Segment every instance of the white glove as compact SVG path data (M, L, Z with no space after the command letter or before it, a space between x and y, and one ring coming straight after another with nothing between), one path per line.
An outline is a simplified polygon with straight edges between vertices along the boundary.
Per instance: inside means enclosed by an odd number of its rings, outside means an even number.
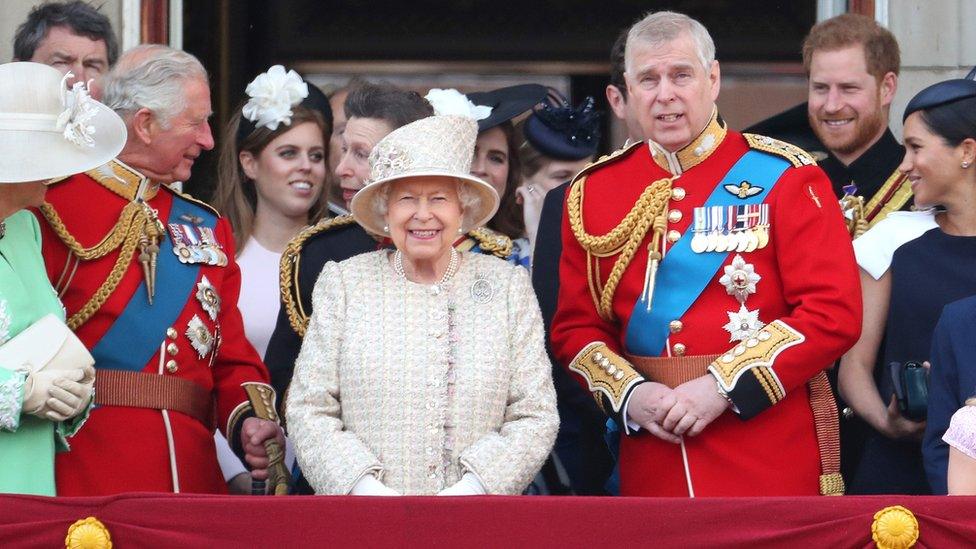
M94 378L94 369L90 366L73 370L43 370L29 373L25 385L25 395L22 408L25 413L53 421L63 421L79 414L86 408L91 397Z
M484 487L474 474L470 472L465 472L457 483L444 489L437 493L438 496L460 496L485 495L486 491Z
M373 474L365 474L352 488L350 495L359 496L398 496L403 495L391 488L390 488L377 479Z

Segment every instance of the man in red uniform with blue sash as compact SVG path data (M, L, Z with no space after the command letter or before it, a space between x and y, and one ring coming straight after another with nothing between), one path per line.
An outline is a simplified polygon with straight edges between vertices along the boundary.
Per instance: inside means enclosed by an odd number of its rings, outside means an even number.
M122 116L128 131L127 143L116 161L53 184L39 213L47 273L63 301L70 325L96 359L95 406L82 432L71 439L72 452L57 455L56 476L58 495L83 496L140 491L221 493L227 491L216 457L212 432L218 426L255 468L255 478L263 478L267 459L263 442L281 434L275 422L257 418L242 384L267 384L269 375L245 336L237 304L240 282L230 225L211 208L171 189L167 184L188 179L195 157L214 146L207 118L212 114L206 70L192 55L163 46L143 46L125 53L105 82L105 102Z
M560 298L552 329L553 349L624 432L620 446L621 495L680 496L810 495L843 493L839 469L836 411L824 371L857 340L861 323L860 289L849 236L827 177L804 151L774 139L730 131L714 107L721 81L712 41L703 25L681 14L659 11L631 28L626 47L626 82L646 139L598 161L576 176L567 197L563 228Z

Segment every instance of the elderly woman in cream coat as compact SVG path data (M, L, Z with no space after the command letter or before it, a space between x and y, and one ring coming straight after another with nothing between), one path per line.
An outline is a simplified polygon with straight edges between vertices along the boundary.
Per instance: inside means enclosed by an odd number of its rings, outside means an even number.
M315 310L297 364L285 411L299 464L317 493L364 495L435 495L520 494L541 467L559 429L550 366L544 348L541 316L526 271L489 256L457 252L451 245L460 235L492 218L499 199L490 185L468 174L478 127L472 117L439 114L404 126L385 137L371 153L371 181L352 201L353 216L369 232L388 235L397 249L369 253L325 266L314 289Z

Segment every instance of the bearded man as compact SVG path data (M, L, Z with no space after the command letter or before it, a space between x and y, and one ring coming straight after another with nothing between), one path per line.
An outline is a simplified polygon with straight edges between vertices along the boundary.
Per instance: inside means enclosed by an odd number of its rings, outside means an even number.
M747 130L783 139L810 151L830 178L835 195L841 202L851 236L856 238L891 212L910 209L912 196L910 182L896 170L905 152L888 127L890 106L897 90L900 57L899 46L892 33L866 15L844 14L819 23L813 27L803 43L803 63L809 79L807 102L758 124Z

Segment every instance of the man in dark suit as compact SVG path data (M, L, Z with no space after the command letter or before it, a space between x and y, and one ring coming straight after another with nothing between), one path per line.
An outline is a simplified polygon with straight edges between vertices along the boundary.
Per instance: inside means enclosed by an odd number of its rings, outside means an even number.
M771 136L797 145L811 153L831 180L834 193L841 202L853 237L857 236L891 212L911 207L911 185L896 169L904 156L904 149L888 128L890 105L897 89L900 55L898 44L893 35L869 17L855 14L845 14L820 23L812 28L803 45L803 62L809 78L808 101L751 127L747 132Z

